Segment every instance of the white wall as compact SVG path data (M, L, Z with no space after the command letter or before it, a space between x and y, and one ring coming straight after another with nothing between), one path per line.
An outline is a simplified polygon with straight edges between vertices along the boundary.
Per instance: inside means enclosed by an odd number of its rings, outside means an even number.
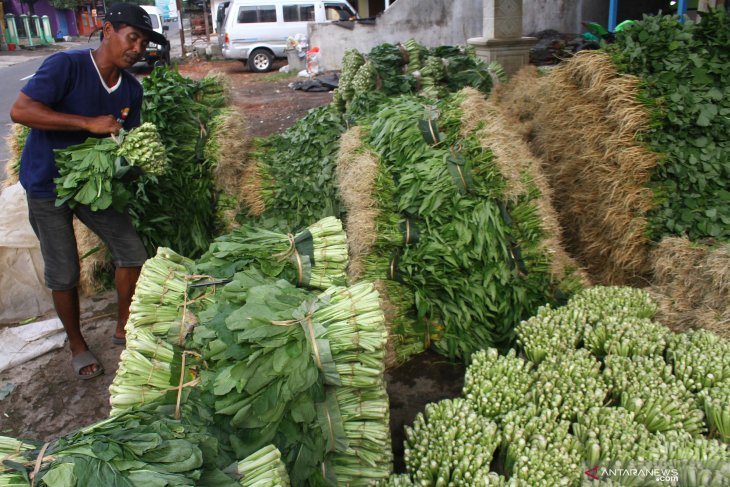
M364 53L368 52L375 46L385 42L395 43L405 41L412 37L422 44L428 46L463 44L470 38L482 36L483 0L398 0L387 10L378 16L374 26L356 23L353 30L330 24L312 24L309 30L310 46L320 47L323 69L340 69L342 56L346 48L355 48ZM525 35L551 29L566 33L579 33L584 31L580 21L595 21L607 25L608 2L604 0L523 0L523 31Z
M594 21L606 25L608 14L608 1L584 0L523 0L523 31L526 35L533 34L546 29L552 29L565 33L579 33L585 30L581 24L582 21Z
M355 23L353 30L330 24L311 24L309 30L310 47L320 47L321 61L324 69L340 69L340 63L346 48L355 48L364 53L368 52L374 47L385 42L396 43L413 38L418 42L429 47L444 45L465 44L469 38L481 36L482 26L482 0L398 0L387 10L378 16L375 25Z

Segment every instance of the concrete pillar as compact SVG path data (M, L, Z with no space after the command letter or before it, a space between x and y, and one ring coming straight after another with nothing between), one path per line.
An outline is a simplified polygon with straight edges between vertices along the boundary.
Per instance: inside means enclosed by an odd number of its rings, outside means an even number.
M6 40L9 46L11 45L15 48L19 48L19 39L15 16L14 14L10 13L5 14L5 18L7 25L5 32L6 36Z
M53 36L49 18L47 15L43 15L41 19L42 23L42 28L43 36L47 44L51 44L55 43L54 36Z
M529 63L529 50L537 42L537 38L523 37L522 24L522 0L483 0L483 37L469 39L468 44L474 46L478 56L488 62L496 61L500 63L508 75L513 74L523 66Z
M35 47L31 30L30 25L29 19L27 14L22 14L19 16L24 26L28 41L28 47L32 49Z

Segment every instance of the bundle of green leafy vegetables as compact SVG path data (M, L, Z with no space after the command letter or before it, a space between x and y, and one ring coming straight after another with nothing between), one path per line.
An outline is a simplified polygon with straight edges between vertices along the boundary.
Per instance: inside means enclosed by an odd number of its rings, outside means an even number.
M197 261L196 272L222 278L232 277L236 272L254 265L268 276L282 278L301 286L325 289L333 285L344 285L346 280L345 269L348 261L346 236L339 220L334 217L327 217L294 234L287 235L246 225L216 239L205 254Z
M67 203L72 207L78 204L87 205L93 210L101 210L112 207L120 211L124 209L131 198L131 194L122 182L114 177L121 168L117 156L118 144L110 138L97 138L93 137L80 144L74 145L62 150L55 150L55 157L60 176L54 180L56 184L57 206Z
M239 221L286 233L328 216L342 218L343 214L334 175L339 139L346 127L344 117L331 106L327 105L312 110L287 131L272 136L259 142L259 178L265 209L263 214L253 217L243 213L239 215Z
M377 295L370 284L364 283L348 288L331 288L318 296L283 281L268 278L253 270L236 273L233 280L217 292L215 302L198 313L200 321L187 347L200 350L209 368L200 372L202 395L215 412L216 425L230 432L230 441L237 456L244 456L271 442L280 449L294 485L345 482L351 485L362 485L387 476L391 466L388 408L383 379L383 348L386 336Z
M135 226L149 253L153 255L157 247L169 247L186 256L195 257L205 251L213 237L215 200L214 178L212 170L205 162L204 149L209 124L214 116L225 107L222 82L217 78L207 78L197 81L182 76L171 68L157 67L143 80L144 94L142 113L142 121L155 123L169 157L169 170L163 175L158 177L156 184L136 187L129 208Z
M90 137L82 143L65 148L54 150L56 163L60 176L55 179L58 205L66 203L73 207L77 204L87 205L93 210L101 210L111 207L121 211L127 206L132 196L127 184L122 179L132 166L141 169L146 176L135 184L138 189L157 180L155 176L163 173L167 169L165 147L161 144L156 127L150 123L146 123L129 131L122 130L119 135L105 138Z
M271 444L257 451L235 464L234 473L241 477L239 482L242 487L289 487L290 481L287 470L281 459L281 454L279 450Z
M119 487L227 486L232 487L240 485L235 479L223 473L222 469L234 462L224 447L210 432L209 411L198 402L190 401L183 406L180 419L173 419L174 407L154 404L132 410L94 424L44 445L22 451L3 464L0 475L12 474L21 477L24 482L16 485L30 485L31 475L34 485L44 487L78 487L96 485Z
M727 82L730 72L730 17L721 9L702 14L700 22L679 22L675 16L648 16L617 34L616 43L607 48L619 71L641 77L639 98L648 108L652 117L651 127L640 137L650 149L662 155L651 176L650 187L654 190L657 207L648 214L650 236L657 240L666 235L686 235L691 239L715 238L727 240L730 236L730 93Z

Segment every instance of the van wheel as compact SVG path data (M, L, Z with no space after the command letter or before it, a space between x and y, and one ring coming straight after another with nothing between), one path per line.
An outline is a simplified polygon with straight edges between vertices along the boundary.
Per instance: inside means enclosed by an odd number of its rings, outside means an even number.
M270 70L272 66L273 62L273 56L268 50L259 48L252 51L249 55L247 63L249 67L252 72L266 72Z

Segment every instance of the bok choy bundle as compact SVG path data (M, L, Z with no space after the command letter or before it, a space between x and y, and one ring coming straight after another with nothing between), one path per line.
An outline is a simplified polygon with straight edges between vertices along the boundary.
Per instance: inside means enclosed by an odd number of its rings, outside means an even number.
M84 487L93 485L119 487L141 487L206 486L235 487L239 485L234 479L224 474L220 468L230 464L230 458L216 439L208 430L207 411L198 403L187 403L181 419L169 418L172 411L169 407L153 405L122 413L46 444L19 452L12 462L6 462L0 469L0 478L6 477L8 473L14 472L26 483L6 484L31 486L30 480L38 487ZM215 478L215 483L208 483L205 478Z
M333 217L327 217L299 231L288 235L248 225L244 225L228 234L216 239L205 254L197 261L196 272L224 278L231 277L235 272L243 270L252 265L259 269L266 275L285 279L300 286L325 289L333 285L341 285L345 283L345 270L348 261L347 250L347 240L340 221Z
M230 427L230 440L239 456L247 455L271 442L281 450L294 486L319 478L347 482L355 486L387 477L392 460L388 419L388 402L383 380L385 331L377 294L370 283L361 283L349 288L334 287L316 296L283 280L276 281L253 270L234 274L233 281L223 287L215 302L199 313L200 325L196 327L189 347L199 349L209 368L201 372L202 388L216 414L216 423Z

